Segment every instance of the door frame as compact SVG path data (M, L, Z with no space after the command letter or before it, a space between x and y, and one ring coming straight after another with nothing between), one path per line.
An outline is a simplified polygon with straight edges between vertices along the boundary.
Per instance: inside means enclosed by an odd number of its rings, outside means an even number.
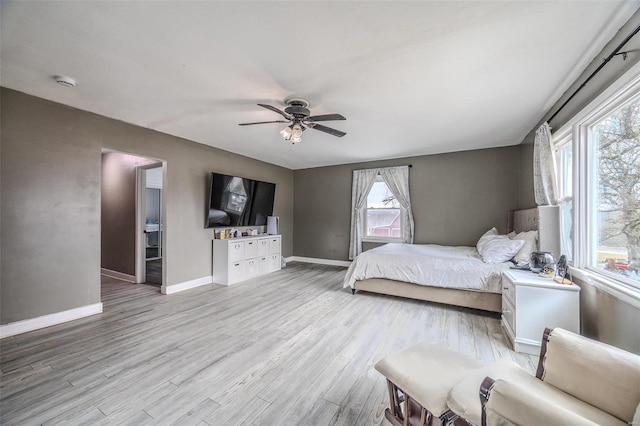
M156 163L136 167L136 222L135 245L136 249L135 264L135 283L144 283L146 280L146 240L145 236L146 214L146 170L162 167L162 185L160 201L161 207L160 218L160 245L162 249L162 286L165 286L166 270L166 241L165 237L166 207L164 192L166 185L166 161L159 161Z

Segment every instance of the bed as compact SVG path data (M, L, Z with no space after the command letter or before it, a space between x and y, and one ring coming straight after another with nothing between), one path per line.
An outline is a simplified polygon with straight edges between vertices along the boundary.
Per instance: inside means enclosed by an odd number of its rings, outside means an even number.
M510 263L486 264L482 261L474 247L459 247L432 245L388 244L363 253L354 260L345 277L344 288L351 288L353 292L357 290L467 307L492 312L501 312L502 304L501 289L501 271L513 265ZM551 252L557 257L559 251L558 230L558 207L545 206L535 208L510 212L508 218L509 230L517 233L538 230L538 250Z

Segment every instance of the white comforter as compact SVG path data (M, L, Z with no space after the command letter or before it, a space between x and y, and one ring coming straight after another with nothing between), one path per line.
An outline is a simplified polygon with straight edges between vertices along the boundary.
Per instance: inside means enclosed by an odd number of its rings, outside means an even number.
M451 246L390 243L362 253L353 261L348 270L344 282L344 287L354 288L355 281L373 278L382 278L430 286L473 290L501 294L501 271L513 265L509 262L498 264L487 264L483 262L475 248L462 246L456 247Z

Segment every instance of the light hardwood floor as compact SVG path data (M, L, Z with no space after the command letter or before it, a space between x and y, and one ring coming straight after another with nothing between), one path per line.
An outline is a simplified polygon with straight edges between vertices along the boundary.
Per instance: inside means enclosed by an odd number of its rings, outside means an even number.
M390 353L422 341L440 342L485 362L508 357L533 372L535 357L514 353L509 347L497 317L460 308L363 293L353 295L342 287L345 268L291 262L281 271L233 287L207 286L167 296L161 295L157 288L104 278L102 294L104 314L0 340L0 424L157 424L354 425L387 424L382 415L387 402L385 379L372 368L376 361Z

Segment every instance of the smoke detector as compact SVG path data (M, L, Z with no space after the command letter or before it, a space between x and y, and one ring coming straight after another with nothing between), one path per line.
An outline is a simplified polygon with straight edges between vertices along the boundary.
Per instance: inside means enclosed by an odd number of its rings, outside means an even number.
M75 87L77 84L76 80L70 77L66 76L56 75L58 76L54 76L55 81L59 84L66 87Z

